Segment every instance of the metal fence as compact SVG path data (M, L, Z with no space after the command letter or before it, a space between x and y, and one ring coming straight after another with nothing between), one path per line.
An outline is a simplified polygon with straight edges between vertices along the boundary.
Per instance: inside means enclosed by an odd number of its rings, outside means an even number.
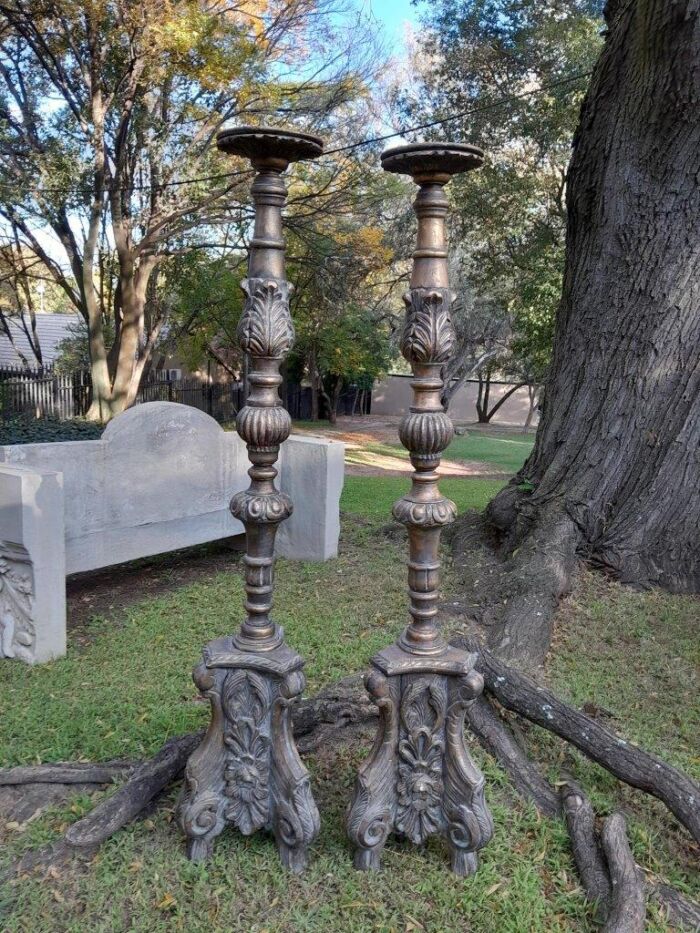
M92 397L90 372L58 373L50 369L32 370L19 367L0 367L0 415L5 419L19 415L40 419L50 417L65 420L86 415ZM195 407L209 414L221 423L232 422L245 401L244 388L242 382L209 384L196 378L170 379L169 373L157 371L148 375L142 382L135 404L153 401L171 401ZM282 390L283 401L294 420L307 420L311 419L311 388L288 383ZM371 391L351 386L339 399L338 414L369 414L371 403ZM328 416L323 410L321 416Z

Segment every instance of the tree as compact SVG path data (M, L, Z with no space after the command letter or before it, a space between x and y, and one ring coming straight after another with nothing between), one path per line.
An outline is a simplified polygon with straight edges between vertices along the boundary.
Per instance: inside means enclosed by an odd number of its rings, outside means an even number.
M168 257L205 245L216 224L230 217L228 206L243 189L240 173L219 159L211 143L224 120L283 113L287 119L305 115L319 127L327 114L358 93L359 79L351 50L363 46L361 29L347 40L341 35L342 5L334 0L176 0L172 2L93 0L77 5L70 0L3 0L0 4L0 164L4 178L0 193L0 216L16 227L87 323L93 387L92 418L107 419L131 403L163 327L165 303L157 301L163 264ZM47 247L42 228L59 241L64 257ZM111 320L114 337L111 347L105 337L105 320ZM315 67L298 66L301 48Z
M290 365L307 371L312 390L312 421L320 418L320 397L324 400L329 420L335 422L339 397L344 386L355 382L372 380L387 367L389 355L389 318L385 304L388 293L373 285L385 271L391 257L380 228L363 226L356 217L324 222L312 237L306 237L305 252L297 255L297 264L302 260L307 271L293 308L297 338Z
M512 333L511 317L503 303L497 299L475 295L464 273L464 265L458 261L450 271L450 280L456 296L451 313L456 335L455 349L452 358L443 369L444 388L441 400L447 411L453 397L466 381L484 370L494 360L503 358L508 354Z
M459 281L467 280L472 293L497 314L487 329L498 332L501 320L508 317L508 367L525 382L542 377L551 347L554 315L561 294L566 216L564 179L585 82L599 50L600 0L545 0L539 3L524 3L520 0L435 0L427 10L413 65L418 76L416 88L402 89L395 97L401 115L420 123L445 119L449 122L427 131L438 137L448 136L484 146L487 158L481 171L454 180L449 190L454 212L452 222L454 249L460 256ZM465 356L458 352L454 370L465 379L475 371L469 346ZM537 343L537 359L531 354L533 341ZM490 351L483 364L496 356Z
M680 592L700 591L700 487L698 480L700 425L700 226L700 7L690 0L621 0L609 3L606 13L608 32L583 105L567 182L568 215L564 290L557 316L552 364L534 451L516 478L489 504L488 517L500 536L502 554L508 557L509 597L490 636L505 654L521 657L546 650L556 598L566 590L578 557L584 557L622 581L641 586L659 585Z
M165 279L171 293L172 311L169 317L170 329L164 344L176 348L177 354L191 370L199 368L207 361L213 361L220 366L232 377L238 378L243 368L243 361L236 334L243 307L243 295L240 284L246 273L247 257L240 249L229 250L224 247L213 255L207 251L199 250L174 259L166 268Z

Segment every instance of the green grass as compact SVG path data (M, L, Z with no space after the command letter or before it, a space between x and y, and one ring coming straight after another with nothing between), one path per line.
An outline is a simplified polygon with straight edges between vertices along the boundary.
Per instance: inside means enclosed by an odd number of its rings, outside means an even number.
M531 438L506 435L486 435L473 433L468 436L456 437L442 455L445 460L477 461L483 463L488 467L492 467L494 471L514 473L520 469L532 450L533 442ZM368 464L367 454L376 454L387 457L408 459L408 452L398 443L377 442L363 442L356 448L346 448L346 459L348 463ZM331 432L318 430L326 436L332 436Z
M465 436L456 437L445 452L444 457L459 460L475 460L491 464L506 471L514 473L520 469L533 447L533 441L530 437L506 435L500 436L472 433Z
M391 520L391 510L394 502L407 492L410 487L409 475L403 476L372 477L346 476L341 502L341 508L348 513L360 514L373 518L384 517L387 521ZM444 478L440 480L440 490L455 502L460 513L469 509L482 510L503 485L503 481L474 478Z
M484 771L497 830L475 877L462 881L449 873L443 843L433 839L424 851L393 842L387 847L382 874L355 873L343 832L344 813L357 767L368 749L370 737L358 746L327 748L307 759L324 824L307 872L297 879L279 871L273 843L262 834L246 840L231 831L220 838L212 862L197 866L185 860L181 835L173 819L175 792L149 817L116 834L85 869L69 866L53 879L29 876L0 891L0 929L12 933L147 931L259 931L477 931L483 933L594 931L592 913L582 895L562 822L543 819L515 796L501 770L477 747L474 754ZM238 625L243 591L239 565L220 573L89 623L87 643L70 640L68 657L34 669L13 663L0 666L0 762L4 764L77 758L139 757L154 752L168 736L199 727L208 720L208 707L197 700L189 673L206 641ZM563 609L547 677L558 691L578 704L590 699L614 713L627 736L697 774L696 600L687 597L634 593L585 573ZM306 656L310 691L364 666L371 654L393 638L406 621L403 537L385 532L391 504L407 487L407 478L348 477L342 500L344 514L340 557L321 565L279 561L276 618L285 625L290 642ZM555 780L566 768L583 781L601 814L624 805L636 857L648 871L697 896L698 882L692 878L692 849L661 806L630 790L540 730L532 728L525 737ZM95 802L84 796L29 823L21 833L0 827L0 868L28 848L51 841ZM482 507L500 483L481 479L445 480L440 486L463 508ZM655 933L669 929L651 907L647 929ZM457 578L447 563L443 590L448 598Z

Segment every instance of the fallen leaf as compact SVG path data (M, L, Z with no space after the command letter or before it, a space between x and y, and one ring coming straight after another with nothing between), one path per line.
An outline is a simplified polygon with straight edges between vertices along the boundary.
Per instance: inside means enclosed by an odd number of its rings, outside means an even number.
M177 902L173 895L168 892L164 896L161 901L157 904L157 908L161 910L171 910L176 906Z
M410 915L406 915L406 929L407 933L411 933L411 931L418 930L424 930L425 928L421 923Z

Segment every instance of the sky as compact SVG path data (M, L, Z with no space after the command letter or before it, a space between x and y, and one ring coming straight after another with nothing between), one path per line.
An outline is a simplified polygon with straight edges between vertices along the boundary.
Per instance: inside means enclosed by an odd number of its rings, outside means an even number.
M358 4L365 11L372 15L383 24L387 40L390 45L399 44L403 41L404 26L406 22L417 24L418 20L418 11L410 0L358 0Z

